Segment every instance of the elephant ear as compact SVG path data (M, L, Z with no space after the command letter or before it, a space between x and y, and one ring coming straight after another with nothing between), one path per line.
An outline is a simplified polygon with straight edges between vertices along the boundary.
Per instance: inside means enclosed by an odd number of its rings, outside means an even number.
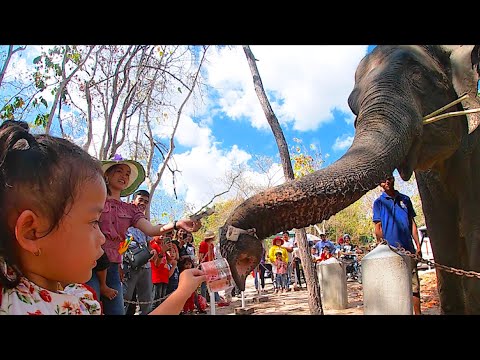
M462 101L462 103L464 110L475 109L480 109L480 99L477 93L480 70L479 71L480 45L445 45L442 46L445 51L450 52L450 60L452 68L452 78L454 89L459 97L468 94L468 98ZM468 122L468 131L470 135L480 124L480 113L466 114Z

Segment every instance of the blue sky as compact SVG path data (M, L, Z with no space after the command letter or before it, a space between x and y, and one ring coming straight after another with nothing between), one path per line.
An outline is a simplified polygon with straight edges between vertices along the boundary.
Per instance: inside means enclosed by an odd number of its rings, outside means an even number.
M212 196L225 190L226 186L221 180L234 164L244 164L249 170L249 178L260 183L265 181L264 177L251 169L253 155L266 155L278 158L278 150L272 132L264 115L254 90L252 76L242 48L238 47L213 47L208 50L208 62L204 69L204 79L209 89L202 101L191 101L185 109L178 128L175 160L182 172L176 179L177 193L195 208L207 203ZM350 145L354 135L353 116L346 101L354 85L354 76L357 64L374 46L362 45L263 46L256 45L250 47L255 56L264 87L283 130L288 146L294 146L293 138L299 138L307 148L312 144L323 154L326 167L344 154ZM16 72L29 68L33 57L40 51L40 47L31 47L28 55L15 59ZM172 194L171 180L167 173L162 180L161 188L168 195ZM284 180L277 164L270 171L278 174L277 185ZM161 135L163 131L159 128L156 133ZM96 125L101 130L99 121Z
M258 60L257 64L264 87L280 122L286 139L289 145L294 145L293 138L300 138L306 146L313 144L326 156L325 165L332 163L340 157L350 145L354 133L353 122L353 115L348 108L347 103L348 95L353 87L355 65L373 46L355 46L351 47L337 46L330 47L322 46L252 46L251 49ZM227 116L224 107L222 112L214 118L211 128L216 139L224 147L230 147L234 145L251 153L277 156L278 150L271 131L262 113L256 115L263 118L261 122L247 115ZM267 73L269 67L276 68L273 64L275 57L268 54L273 47L277 52L297 52L296 60L300 60L303 55L308 59L308 66L298 73L294 72L286 74L281 67L277 67L282 74ZM356 61L343 61L342 67L335 67L334 62L338 60L338 55L347 55L351 50ZM301 111L290 114L279 108L288 101L290 107ZM287 60L280 66L293 67L302 67L302 62L291 62ZM305 93L290 94L287 88L290 81L296 89ZM334 82L338 72L344 72L342 82ZM323 101L322 95L330 91L337 93ZM268 81L271 76L278 77L274 84ZM256 98L248 104L253 108L261 106L253 102ZM331 71L327 66L331 66L335 70L323 79L321 78ZM248 73L247 78L253 87L250 73ZM296 78L285 81L282 76ZM308 108L302 111L302 101ZM318 71L317 67L324 67L323 71ZM315 65L315 56L320 61ZM342 89L329 89L338 86ZM285 87L280 83L286 82ZM308 102L301 98L308 98ZM315 80L320 80L316 85Z

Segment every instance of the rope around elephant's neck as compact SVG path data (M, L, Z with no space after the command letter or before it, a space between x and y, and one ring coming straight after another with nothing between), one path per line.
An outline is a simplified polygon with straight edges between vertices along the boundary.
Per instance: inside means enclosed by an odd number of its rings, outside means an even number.
M461 111L451 112L436 116L435 115L439 114L445 110L469 97L470 95L466 94L428 115L423 118L423 125L430 124L445 118L473 113L480 112L480 108Z

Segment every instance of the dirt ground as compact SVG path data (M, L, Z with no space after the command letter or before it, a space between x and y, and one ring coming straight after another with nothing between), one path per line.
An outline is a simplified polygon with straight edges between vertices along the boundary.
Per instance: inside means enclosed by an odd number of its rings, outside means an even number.
M244 293L245 304L244 309L254 308L252 315L309 315L308 300L308 295L305 284L303 284L303 290L274 294L273 285L270 280L266 280L266 292L263 294L268 296L268 300L264 302L253 301L256 291L254 285L254 280L250 275L247 279L246 289ZM436 285L436 276L434 270L419 271L421 290L421 302L422 314L427 315L440 315L439 301ZM347 281L348 301L348 305L347 309L337 310L324 309L324 315L363 315L363 292L362 285L352 281ZM226 307L220 307L216 306L215 311L216 315L235 315L235 309L242 309L242 301L241 297L234 297L230 305ZM208 309L208 315L210 315L210 309Z

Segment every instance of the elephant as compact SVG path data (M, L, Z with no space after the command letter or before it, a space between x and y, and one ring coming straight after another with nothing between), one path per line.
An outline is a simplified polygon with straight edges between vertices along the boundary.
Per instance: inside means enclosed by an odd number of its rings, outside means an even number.
M381 180L396 169L404 181L409 180L414 171L435 259L438 264L471 271L480 272L480 131L476 130L480 120L479 113L461 114L424 125L424 117L467 94L467 98L448 107L445 111L453 112L480 108L477 91L480 69L480 45L382 45L376 47L360 61L355 73L355 85L348 99L349 106L355 116L355 136L350 147L342 157L329 166L307 175L260 192L247 199L236 208L219 231L221 253L229 263L234 280L240 289L244 291L246 275L259 263L262 247L261 240L286 229L301 228L320 223L359 199L368 191L378 186ZM437 284L442 314L480 314L480 281L478 277L461 276L436 268ZM233 238L229 233L230 229L239 229Z

